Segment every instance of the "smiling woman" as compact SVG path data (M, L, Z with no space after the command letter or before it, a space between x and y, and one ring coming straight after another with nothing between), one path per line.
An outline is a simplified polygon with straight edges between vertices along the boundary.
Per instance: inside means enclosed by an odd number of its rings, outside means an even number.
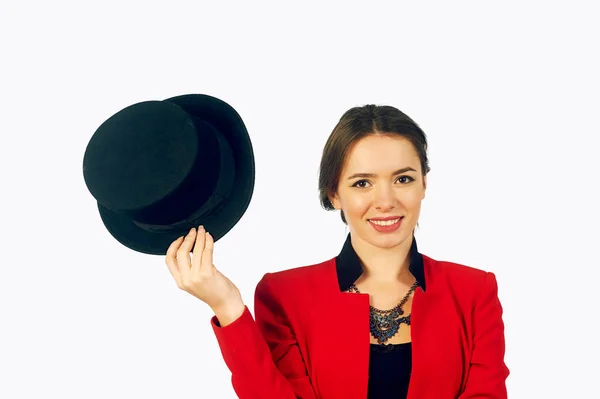
M509 372L504 362L504 327L495 274L449 261L436 260L420 253L414 236L427 186L428 161L426 135L413 120L394 107L368 105L347 110L333 130L324 148L320 168L319 187L321 205L328 210L339 210L350 232L338 256L318 264L265 274L256 287L254 317L243 303L236 287L212 266L213 245L209 235L198 234L194 258L201 258L206 270L202 276L206 281L194 289L222 305L212 307L215 313L211 321L226 364L231 371L234 389L241 399L338 399L414 398L423 399L458 398L480 398L503 399L507 397L505 382ZM194 237L181 244L186 261ZM174 242L171 253L175 253L180 242ZM223 292L233 293L225 299Z
M362 240L384 248L397 246L408 239L410 247L410 239L419 217L421 206L421 202L425 195L426 183L426 175L421 172L420 161L412 143L407 139L397 134L374 133L360 139L352 144L340 174L340 180L335 191L330 191L327 198L334 209L340 209L351 231Z
M412 119L396 108L389 106L366 105L348 110L342 117L328 139L324 148L320 168L319 186L321 205L328 210L335 209L330 197L338 188L343 167L346 167L346 179L351 180L359 178L372 178L377 177L375 172L371 171L375 165L380 164L384 167L405 162L409 163L398 170L388 169L383 172L388 173L392 170L394 176L407 172L417 173L422 177L424 186L427 174L430 170L427 154L427 142L426 135ZM388 140L371 140L366 144L363 139L371 138L377 136L390 139L396 139L403 142L392 149L387 149L386 145L392 142ZM419 176L412 174L406 177L411 180ZM346 223L345 215L342 210L341 214L342 220ZM354 152L352 157L347 156L350 152Z

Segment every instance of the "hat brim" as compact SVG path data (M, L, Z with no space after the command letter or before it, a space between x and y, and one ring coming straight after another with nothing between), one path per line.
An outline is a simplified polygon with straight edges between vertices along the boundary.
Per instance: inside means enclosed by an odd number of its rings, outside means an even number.
M216 242L230 231L239 221L248 208L253 192L255 180L255 163L252 145L248 132L239 114L230 105L219 99L208 95L198 94L190 94L170 98L165 100L180 106L190 114L206 121L222 132L228 141L233 153L235 161L235 180L230 196L203 220L200 222L213 237ZM156 255L165 255L170 244L179 237L188 233L188 229L175 231L153 232L142 229L127 217L102 206L98 204L100 215L105 226L112 236L123 245L138 252Z

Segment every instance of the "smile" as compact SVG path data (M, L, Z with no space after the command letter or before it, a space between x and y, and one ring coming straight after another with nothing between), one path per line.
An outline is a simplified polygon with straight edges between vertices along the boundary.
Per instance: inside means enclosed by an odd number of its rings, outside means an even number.
M402 223L403 217L398 217L400 218L385 220L371 220L373 219L368 220L370 224L377 232L382 233L390 233L394 232L399 229Z
M383 221L377 220L368 220L372 223L376 224L380 226L390 226L395 224L401 219L399 218L396 219Z

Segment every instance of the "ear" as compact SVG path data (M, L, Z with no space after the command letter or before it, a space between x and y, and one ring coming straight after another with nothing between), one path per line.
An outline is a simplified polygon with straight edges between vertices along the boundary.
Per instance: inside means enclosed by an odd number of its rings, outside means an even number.
M423 177L423 198L425 198L425 195L427 187L427 175L426 175L424 176Z
M331 196L330 194L329 199L330 201L336 210L340 210L341 208L341 204L337 195L336 193L335 195Z

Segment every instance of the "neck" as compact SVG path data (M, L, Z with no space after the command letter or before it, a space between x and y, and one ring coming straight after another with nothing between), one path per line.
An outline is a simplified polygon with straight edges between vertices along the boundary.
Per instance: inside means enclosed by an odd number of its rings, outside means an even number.
M352 245L360 260L363 267L364 277L377 282L386 282L408 280L412 279L409 269L410 263L410 250L413 239L412 235L395 247L385 248L377 247L365 241L357 236L351 235L351 239Z

